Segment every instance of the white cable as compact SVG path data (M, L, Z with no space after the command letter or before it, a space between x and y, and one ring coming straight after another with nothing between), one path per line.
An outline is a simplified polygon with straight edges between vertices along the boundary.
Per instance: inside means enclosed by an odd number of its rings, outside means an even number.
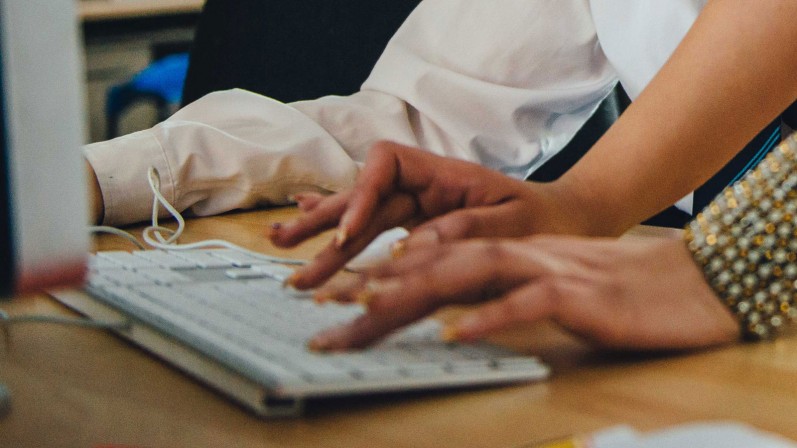
M184 244L177 244L178 240L185 230L185 220L179 212L162 194L160 190L160 177L156 168L150 167L147 174L150 188L153 194L152 224L144 229L142 233L142 239L151 247L163 250L189 250L214 247L221 247L249 253L251 251L225 240L216 239ZM131 234L122 230L104 226L90 227L91 231L110 233L121 236L131 241L139 248L145 250L144 246ZM178 223L177 229L170 229L159 224L159 206L163 206ZM300 265L306 264L305 260L266 256L258 253L258 257L266 257L268 261L285 264Z
M177 241L184 231L185 227L185 222L182 216L165 198L160 191L160 177L158 172L154 167L150 167L148 171L148 182L153 194L152 219L152 225L144 229L142 236L145 241L152 246L157 248L161 245L176 245ZM178 223L178 228L175 230L160 226L158 219L159 205L162 205ZM171 235L167 238L163 238L162 231Z
M116 322L92 320L91 319L73 318L49 315L31 315L11 316L5 311L0 308L0 331L3 336L4 342L7 350L12 344L10 328L13 324L28 323L57 324L61 325L78 326L85 328L89 328L109 330L127 330L132 326L131 322L126 320Z
M141 250L145 250L146 248L135 236L128 232L113 227L107 226L90 226L89 231L93 233L107 233L119 236L125 238Z

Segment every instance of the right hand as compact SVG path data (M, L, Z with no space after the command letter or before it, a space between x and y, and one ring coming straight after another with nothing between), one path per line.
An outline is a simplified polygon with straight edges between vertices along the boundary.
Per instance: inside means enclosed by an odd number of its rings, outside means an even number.
M295 221L273 228L270 237L274 244L281 247L291 247L323 231L337 227L337 237L308 265L298 270L289 283L298 288L311 288L319 285L340 269L382 231L399 225L412 228L411 233L401 244L407 250L432 244L466 238L492 236L512 237L540 233L589 234L589 220L568 190L555 183L541 184L516 180L473 163L437 156L421 150L383 141L372 148L353 189L321 199L312 195L305 201L299 201L304 214Z
M713 292L682 240L657 238L601 239L566 236L537 235L520 239L475 239L415 249L392 261L370 269L355 279L328 284L316 291L318 301L359 302L366 305L366 312L352 322L320 332L309 343L313 350L338 351L367 346L400 328L451 304L471 304L470 310L446 328L443 338L467 342L480 339L518 323L533 323L549 320L568 332L596 346L618 349L645 350L686 350L730 343L739 340L740 327L733 314Z

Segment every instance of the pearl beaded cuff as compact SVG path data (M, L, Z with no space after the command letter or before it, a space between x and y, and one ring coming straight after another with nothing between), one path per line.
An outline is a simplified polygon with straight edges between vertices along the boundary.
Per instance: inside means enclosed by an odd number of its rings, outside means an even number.
M740 321L744 337L757 340L774 337L783 325L797 318L797 197L797 132L785 140L753 170L749 172L739 181L728 187L686 226L685 241L696 262L700 265L709 284Z

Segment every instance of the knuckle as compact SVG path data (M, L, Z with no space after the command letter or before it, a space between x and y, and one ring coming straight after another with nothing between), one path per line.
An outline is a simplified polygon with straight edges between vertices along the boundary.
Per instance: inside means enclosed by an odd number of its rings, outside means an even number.
M544 276L538 280L539 294L539 299L549 310L556 310L558 307L564 294L565 286L565 282L560 278L552 276Z
M509 258L508 250L498 239L488 239L480 242L481 246L480 255L483 261L488 267L489 273L488 271L489 278L498 280L501 277L504 271L503 264L507 262Z
M448 240L455 239L464 238L472 235L477 227L477 220L471 213L457 213L447 218L443 219L439 226L439 234Z
M525 306L518 300L514 298L500 302L500 306L498 306L496 315L502 322L509 322L517 320L525 315Z

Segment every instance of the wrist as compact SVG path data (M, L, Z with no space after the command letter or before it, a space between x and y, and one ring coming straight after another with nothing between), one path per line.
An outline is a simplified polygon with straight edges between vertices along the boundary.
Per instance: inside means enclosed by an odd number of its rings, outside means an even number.
M626 216L611 206L616 202L604 196L599 188L595 188L578 177L565 175L558 179L545 185L546 195L567 214L568 227L568 233L590 236L620 236L636 223L629 223Z

